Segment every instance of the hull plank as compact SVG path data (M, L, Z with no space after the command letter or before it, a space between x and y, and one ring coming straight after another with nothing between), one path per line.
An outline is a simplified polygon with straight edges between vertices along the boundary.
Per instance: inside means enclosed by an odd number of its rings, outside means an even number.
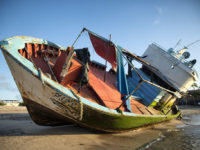
M24 104L25 104L29 113L31 118L36 124L44 126L52 126L67 125L72 124L70 120L62 116L54 111L43 106L31 100L24 97L23 98Z

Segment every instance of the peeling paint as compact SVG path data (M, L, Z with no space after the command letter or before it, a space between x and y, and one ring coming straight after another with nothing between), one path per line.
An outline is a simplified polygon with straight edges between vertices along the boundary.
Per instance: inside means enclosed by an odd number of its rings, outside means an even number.
M33 38L24 36L18 36L16 37L8 38L6 41L10 44L4 46L3 53L9 66L12 73L15 78L16 83L23 98L31 115L33 120L35 119L40 124L53 124L53 118L48 118L47 114L54 114L55 116L59 116L61 120L56 120L54 124L59 123L64 124L69 121L84 126L100 130L112 132L116 132L130 129L149 124L156 123L170 119L177 116L179 114L173 115L139 115L134 113L124 112L122 114L113 109L108 108L92 102L80 96L81 101L84 105L83 110L83 119L79 121L81 108L77 97L68 89L44 75L42 78L44 82L43 85L41 81L38 74L39 72L30 61L24 58L18 51L19 49L23 49L26 43L48 44L51 46L55 46L59 49L64 49L50 42L40 39ZM35 112L33 108L37 108L40 112ZM40 113L43 117L39 118ZM45 112L49 112L46 114L45 116Z

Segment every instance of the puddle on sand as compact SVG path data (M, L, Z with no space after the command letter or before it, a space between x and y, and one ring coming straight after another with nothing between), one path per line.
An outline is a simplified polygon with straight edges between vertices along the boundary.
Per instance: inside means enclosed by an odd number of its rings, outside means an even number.
M147 150L145 149L152 150L176 150L199 150L200 144L200 114L195 114L191 115L183 116L183 120L184 124L182 125L178 125L177 128L173 129L163 130L161 136L149 143L142 146L143 147L138 148L138 150Z
M191 116L186 115L188 116L183 116L183 120L186 125L199 126L200 126L200 115L198 114L199 115L195 114L193 115L189 115Z

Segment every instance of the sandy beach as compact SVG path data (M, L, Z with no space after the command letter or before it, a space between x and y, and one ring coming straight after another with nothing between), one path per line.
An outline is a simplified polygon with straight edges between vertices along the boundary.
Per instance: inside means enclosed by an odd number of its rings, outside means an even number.
M156 139L162 138L163 130L171 132L179 130L176 127L184 124L183 121L177 120L173 120L166 122L146 127L123 133L112 134L104 133L93 131L73 125L53 127L38 126L31 120L25 107L0 106L0 149L5 150L11 150L15 149L26 150L36 150L51 149L55 150L66 149L75 150L79 149L84 150L89 150L114 149L116 150L141 149ZM200 107L181 107L183 115L200 114Z

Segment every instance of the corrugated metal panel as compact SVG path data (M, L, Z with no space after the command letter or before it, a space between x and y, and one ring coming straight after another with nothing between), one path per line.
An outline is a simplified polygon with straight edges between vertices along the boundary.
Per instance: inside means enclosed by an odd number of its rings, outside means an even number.
M139 97L137 98L141 99L142 103L147 106L149 106L155 99L160 93L161 91L160 89L154 86L144 82L140 87L133 95L134 96ZM128 80L129 92L132 92L136 87L139 83L140 79L136 73L134 72L136 71L132 71L132 77L128 77ZM149 81L150 81L150 79L144 72L139 69L136 70L141 74L143 78Z

